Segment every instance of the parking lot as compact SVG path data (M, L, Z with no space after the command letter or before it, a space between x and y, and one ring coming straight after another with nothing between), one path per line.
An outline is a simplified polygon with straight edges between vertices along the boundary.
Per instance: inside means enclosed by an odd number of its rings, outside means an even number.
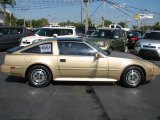
M155 78L155 80L145 84L137 88L126 88L119 85L115 83L83 82L53 82L50 86L43 88L36 88L29 86L26 80L21 78L13 77L5 75L0 72L0 120L160 120L160 76ZM3 64L5 52L0 52L0 64ZM160 67L160 61L152 59L153 60L149 60Z

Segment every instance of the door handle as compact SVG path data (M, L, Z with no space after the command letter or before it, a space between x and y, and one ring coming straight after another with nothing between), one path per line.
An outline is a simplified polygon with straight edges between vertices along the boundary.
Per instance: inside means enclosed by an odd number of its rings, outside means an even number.
M60 62L66 62L66 59L60 59Z

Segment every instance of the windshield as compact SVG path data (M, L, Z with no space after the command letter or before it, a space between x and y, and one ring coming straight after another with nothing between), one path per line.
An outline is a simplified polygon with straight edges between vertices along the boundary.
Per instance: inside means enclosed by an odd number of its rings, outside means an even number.
M98 38L104 38L113 39L114 35L114 31L108 30L98 30L97 35Z
M160 40L160 32L152 32L148 33L145 33L144 37L142 38L145 39L158 40Z
M103 50L96 45L88 41L86 41L87 43L93 47L98 51L102 53L102 54L107 56L109 53L109 52Z

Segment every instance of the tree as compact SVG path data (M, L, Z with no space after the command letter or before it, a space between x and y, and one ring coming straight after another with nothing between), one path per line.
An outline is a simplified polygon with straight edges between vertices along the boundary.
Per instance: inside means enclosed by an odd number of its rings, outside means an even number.
M160 30L160 22L159 22L155 23L155 25L153 27L154 30Z
M6 25L9 25L16 26L16 24L17 18L12 14L6 14L6 21L5 19Z
M3 9L5 16L5 24L8 24L6 23L7 13L6 11L7 7L5 6L9 5L13 7L14 7L15 4L16 6L16 2L13 0L0 0L0 3ZM11 15L8 16L11 17Z
M25 19L18 19L16 22L17 26L22 26L20 27L24 26L24 21L25 23L26 24L28 22L23 20Z
M113 23L109 20L104 20L104 25L105 27L109 27L110 23L111 24Z
M122 26L124 29L126 27L126 23L124 22L119 22L118 24Z
M104 20L104 27L109 27L110 23L111 24L113 23L109 20ZM98 25L98 27L102 27L102 23L101 25Z

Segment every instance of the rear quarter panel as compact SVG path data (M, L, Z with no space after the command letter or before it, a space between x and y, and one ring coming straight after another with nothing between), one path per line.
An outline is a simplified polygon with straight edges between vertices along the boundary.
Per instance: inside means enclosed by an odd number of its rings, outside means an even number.
M34 65L38 65L38 64L47 66L51 71L53 75L53 72L55 76L58 75L59 72L56 71L57 68L58 70L57 58L56 56L50 55L37 55L25 54L27 55L23 54L24 55L18 54L13 54L11 55L6 55L5 59L5 63L4 64L11 67L15 67L15 69L11 69L11 75L22 77L25 77L26 70L31 66Z

